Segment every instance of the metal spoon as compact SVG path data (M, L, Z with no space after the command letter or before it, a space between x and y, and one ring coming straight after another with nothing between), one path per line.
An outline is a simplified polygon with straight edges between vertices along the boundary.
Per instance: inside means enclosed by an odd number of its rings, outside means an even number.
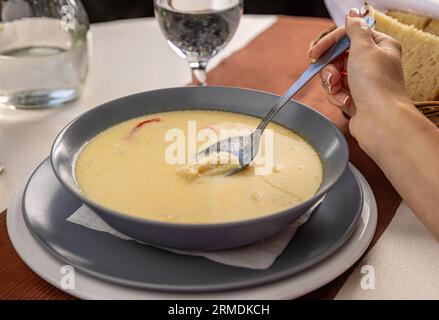
M233 174L241 170L251 162L259 151L260 139L263 132L269 123L273 118L290 99L316 75L325 67L347 50L350 46L350 39L346 34L314 63L313 62L288 90L284 95L277 100L270 110L262 120L258 126L250 135L230 137L211 145L197 154L197 158L205 156L215 152L227 152L239 159L239 168L229 174ZM364 18L370 28L374 26L375 20L369 16Z

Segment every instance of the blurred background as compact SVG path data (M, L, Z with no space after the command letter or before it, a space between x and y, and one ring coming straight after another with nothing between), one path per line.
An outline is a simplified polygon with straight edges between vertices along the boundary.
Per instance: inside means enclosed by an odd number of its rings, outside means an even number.
M154 15L153 8L153 1L151 0L87 0L82 0L91 22L100 22L121 19L144 17L149 17ZM246 0L244 3L244 13L251 14L277 14L303 16L328 17L328 13L322 0L292 1L294 0Z

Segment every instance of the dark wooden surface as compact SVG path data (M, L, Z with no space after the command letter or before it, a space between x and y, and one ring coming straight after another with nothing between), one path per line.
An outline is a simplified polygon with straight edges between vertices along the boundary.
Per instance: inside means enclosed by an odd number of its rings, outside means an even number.
M12 245L8 236L6 226L6 212L0 213L0 300L5 299L72 299L74 298L57 289L42 279L31 270L21 259L17 254Z

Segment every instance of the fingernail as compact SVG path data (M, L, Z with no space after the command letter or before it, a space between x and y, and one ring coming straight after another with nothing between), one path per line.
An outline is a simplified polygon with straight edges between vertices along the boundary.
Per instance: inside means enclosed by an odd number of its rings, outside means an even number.
M316 61L316 59L312 57L312 52L314 47L311 47L308 51L307 53L310 63L315 63Z
M361 21L360 25L362 29L369 29L369 26L367 22L363 19L361 19Z
M335 99L339 102L343 104L346 104L348 102L349 98L349 97L345 92L341 91L335 94Z
M325 82L329 89L330 85L331 87L330 80L332 76L332 74L328 71L324 70L326 71L323 71L322 75Z
M348 15L351 17L359 17L360 15L360 10L357 8L353 8L349 9Z

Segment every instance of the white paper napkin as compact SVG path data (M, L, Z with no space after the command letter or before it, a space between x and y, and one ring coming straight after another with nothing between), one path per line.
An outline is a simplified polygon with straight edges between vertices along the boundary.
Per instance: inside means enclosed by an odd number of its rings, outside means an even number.
M245 246L239 248L215 251L205 251L207 252L173 250L165 248L162 249L184 255L201 256L216 262L232 266L261 270L269 268L273 264L276 259L284 250L300 226L308 221L316 204L294 223L280 233L276 235L256 243ZM106 232L125 240L130 240L142 243L127 236L115 230L105 222L91 210L84 206L82 206L66 219L67 221L78 224L91 229L102 232Z

